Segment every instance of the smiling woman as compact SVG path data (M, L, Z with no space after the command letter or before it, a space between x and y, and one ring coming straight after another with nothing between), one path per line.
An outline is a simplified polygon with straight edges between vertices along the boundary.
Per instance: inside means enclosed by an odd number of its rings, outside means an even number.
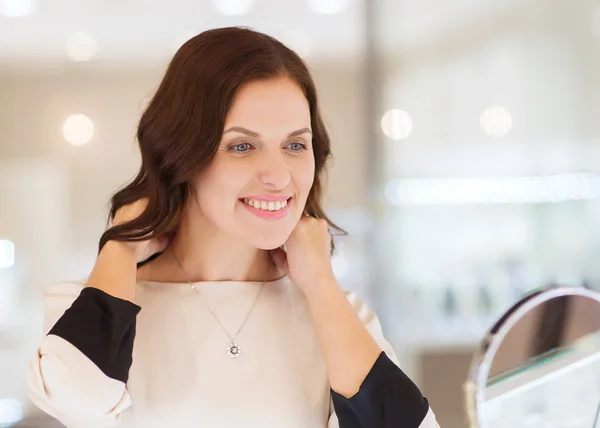
M138 137L143 162L136 178L113 197L109 228L100 239L98 259L87 281L62 283L49 287L45 296L45 336L29 366L28 381L32 402L69 427L119 426L129 428L149 428L165 426L327 428L383 427L430 428L437 426L433 412L413 382L401 371L393 348L384 337L377 316L352 293L342 291L333 274L331 230L342 231L328 220L321 206L322 186L321 177L330 154L330 141L319 113L315 87L304 63L295 53L270 36L246 29L228 28L206 31L184 44L174 57L156 93L139 122Z
M221 230L226 230L256 248L271 250L283 244L299 220L309 199L314 215L323 215L319 200L310 194L317 175L314 151L329 152L329 139L323 130L312 135L310 105L299 84L293 78L276 76L270 79L248 82L239 89L234 97L224 123L221 129L225 129L214 157L208 167L193 180L193 194L199 208L198 213L210 220L201 228L206 231L209 224ZM283 210L274 211L276 200L288 202ZM252 200L252 208L237 202L241 199ZM265 223L265 219L278 220Z
M184 44L174 57L161 84L140 120L138 135L143 165L134 181L113 197L112 218L118 209L143 197L150 199L145 212L136 220L108 229L101 239L100 248L110 240L136 241L172 233L179 227L179 220L193 190L190 184L204 176L213 177L215 171L224 173L228 167L236 168L236 177L243 165L257 164L258 156L236 160L228 154L238 156L241 143L248 149L258 149L261 160L273 155L273 145L286 147L301 140L310 152L300 155L288 149L286 159L313 165L312 172L305 169L303 179L304 188L296 207L296 221L304 208L312 216L328 219L320 205L323 188L321 174L331 153L329 137L320 116L315 86L302 60L286 47L268 36L247 30L229 30L221 29L206 32ZM277 191L281 183L269 183L271 191ZM327 220L333 230L342 230ZM277 174L269 164L270 174ZM223 216L224 212L219 210L217 217ZM219 168L215 164L225 165L225 169Z

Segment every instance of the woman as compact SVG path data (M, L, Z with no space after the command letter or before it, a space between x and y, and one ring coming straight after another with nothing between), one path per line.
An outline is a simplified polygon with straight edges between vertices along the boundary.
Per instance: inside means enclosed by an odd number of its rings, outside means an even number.
M271 37L247 29L227 28L206 31L185 43L172 60L158 90L140 120L138 137L142 158L141 170L133 182L113 196L111 214L112 226L102 235L98 259L86 282L54 285L46 291L46 335L28 369L29 394L36 405L69 427L217 427L436 427L435 418L418 389L399 369L394 351L384 338L377 317L351 293L342 292L332 273L330 228L340 230L326 218L321 207L321 176L330 153L329 140L319 113L315 88L305 65L296 54Z

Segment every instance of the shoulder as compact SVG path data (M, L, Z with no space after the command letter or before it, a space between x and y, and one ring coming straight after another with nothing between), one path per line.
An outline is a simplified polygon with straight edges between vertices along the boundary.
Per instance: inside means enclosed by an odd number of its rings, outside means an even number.
M343 290L344 295L351 305L355 312L363 322L376 321L377 315L373 311L358 295L355 291L349 290Z
M374 312L368 304L363 301L355 291L349 290L342 290L357 316L372 334L378 335L382 335L382 330L378 315Z
M392 344L388 340L385 336L383 329L378 316L369 306L369 305L362 300L355 291L342 290L354 311L365 327L381 348L391 360L393 362L397 365L399 365L398 358Z

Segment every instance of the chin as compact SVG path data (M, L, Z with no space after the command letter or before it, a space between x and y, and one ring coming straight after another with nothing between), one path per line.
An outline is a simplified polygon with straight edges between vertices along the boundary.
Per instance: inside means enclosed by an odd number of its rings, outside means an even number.
M286 239L282 239L276 240L272 239L268 240L262 239L260 240L255 240L254 245L257 248L263 250L272 250L281 247L286 241Z
M287 240L290 234L271 234L271 236L264 236L260 237L256 236L249 237L249 242L255 247L262 250L272 250L281 247Z

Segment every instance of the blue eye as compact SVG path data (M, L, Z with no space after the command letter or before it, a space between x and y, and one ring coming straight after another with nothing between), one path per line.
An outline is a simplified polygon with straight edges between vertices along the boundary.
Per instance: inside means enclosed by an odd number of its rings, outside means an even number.
M302 143L296 142L292 143L291 142L288 146L290 147L292 151L299 152L300 152L306 149L306 145Z
M249 151L251 146L249 143L242 143L240 144L236 144L229 147L229 149L237 152L242 153Z

